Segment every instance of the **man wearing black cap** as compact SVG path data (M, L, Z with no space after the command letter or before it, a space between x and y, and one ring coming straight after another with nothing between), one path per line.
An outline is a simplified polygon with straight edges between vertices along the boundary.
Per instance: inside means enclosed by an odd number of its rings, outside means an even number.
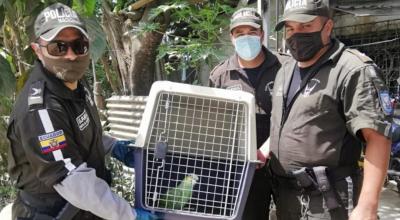
M214 68L209 77L211 86L234 90L242 90L254 94L256 98L256 105L257 148L259 148L269 136L271 101L272 91L276 74L281 65L282 60L288 57L273 53L266 48L262 46L263 36L262 19L255 9L251 8L242 8L232 15L230 26L231 40L235 48L235 54ZM243 219L256 220L264 220L269 218L269 209L271 194L271 187L269 174L264 166L256 171L244 211Z
M152 215L142 210L132 209L129 203L111 191L109 185L111 178L104 161L105 155L109 153L131 166L133 155L126 154L129 150L124 143L103 135L98 113L90 91L82 78L90 62L89 51L89 38L84 24L75 12L66 5L56 3L44 9L38 16L35 22L34 28L36 40L31 46L38 58L27 82L19 96L10 119L7 135L10 141L9 162L9 173L16 181L16 186L19 190L16 200L13 205L13 219L122 219L151 219Z
M381 77L380 71L371 59L356 50L348 49L339 41L331 37L334 25L327 0L288 0L282 19L276 26L276 31L284 27L286 46L294 58L283 65L275 80L271 121L270 147L271 151L270 166L276 186L277 218L286 220L311 219L349 219L353 220L376 219L380 191L384 180L389 159L390 145L390 123L388 117L392 111L389 101L389 93ZM364 179L361 185L359 169L357 163L363 146L365 146Z

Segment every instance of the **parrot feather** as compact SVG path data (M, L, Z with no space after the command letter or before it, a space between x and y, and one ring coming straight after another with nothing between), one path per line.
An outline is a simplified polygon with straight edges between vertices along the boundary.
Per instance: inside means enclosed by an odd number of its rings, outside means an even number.
M179 185L173 188L169 188L166 193L161 195L159 201L159 207L163 208L179 210L182 210L185 205L189 202L192 196L194 187L200 178L195 174L188 174L179 184Z

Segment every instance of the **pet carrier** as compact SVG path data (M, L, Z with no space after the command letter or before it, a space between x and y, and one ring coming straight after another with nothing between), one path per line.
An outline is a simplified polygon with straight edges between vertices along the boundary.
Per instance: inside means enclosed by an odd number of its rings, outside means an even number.
M136 143L137 147L135 155L136 159L135 171L136 175L135 202L137 207L163 214L163 219L240 219L243 211L249 189L256 165L255 103L253 94L244 92L204 87L163 81L153 83L140 126Z

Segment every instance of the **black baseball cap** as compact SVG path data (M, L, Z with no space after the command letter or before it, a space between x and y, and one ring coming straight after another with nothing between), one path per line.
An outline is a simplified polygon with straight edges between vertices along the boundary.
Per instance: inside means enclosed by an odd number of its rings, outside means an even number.
M35 38L42 38L43 40L50 41L56 37L59 32L66 28L71 27L78 29L86 38L89 38L86 29L84 22L83 22L75 11L69 7L63 4L59 3L55 3L47 7L42 11L40 13L36 19L34 25Z
M331 18L331 9L330 11L328 0L288 0L286 4L282 18L275 27L275 30L278 31L283 27L286 21L293 21L297 22L306 23L314 20L317 16L321 16Z
M232 15L230 22L230 31L239 26L246 25L254 27L258 29L259 28L263 29L262 28L262 18L255 8L241 8Z

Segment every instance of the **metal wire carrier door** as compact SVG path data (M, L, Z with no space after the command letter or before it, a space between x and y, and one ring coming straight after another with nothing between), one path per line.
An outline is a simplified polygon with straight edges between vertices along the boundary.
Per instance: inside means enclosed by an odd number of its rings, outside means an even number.
M251 123L254 119L250 115L250 110L254 110L250 103L252 99L251 94L166 82L159 82L154 85L158 88L152 112L152 116L149 121L147 142L143 151L143 186L144 190L142 202L144 207L151 210L168 213L176 220L176 215L180 215L195 217L217 219L235 219L240 217L244 205L254 169L251 165L250 154L255 154L255 145L253 145L254 152L252 152L249 144L252 137L250 133ZM158 84L163 84L175 89L172 91L166 91ZM215 91L230 96L223 98L214 95ZM205 95L204 91L212 92L213 96Z

